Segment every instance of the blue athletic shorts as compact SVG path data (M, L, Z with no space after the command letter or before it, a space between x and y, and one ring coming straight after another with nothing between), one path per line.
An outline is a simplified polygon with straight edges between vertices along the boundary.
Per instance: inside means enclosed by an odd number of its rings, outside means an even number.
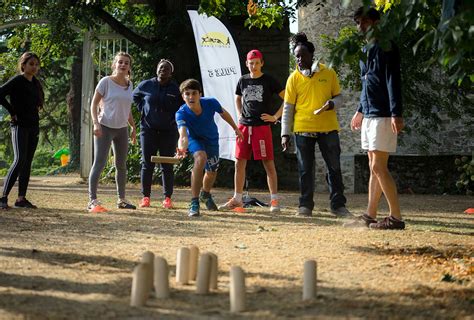
M207 155L207 161L205 166L205 170L213 172L217 171L219 164L219 145L210 145L206 144L201 140L189 139L189 143L188 147L189 151L193 154L198 151L205 151Z

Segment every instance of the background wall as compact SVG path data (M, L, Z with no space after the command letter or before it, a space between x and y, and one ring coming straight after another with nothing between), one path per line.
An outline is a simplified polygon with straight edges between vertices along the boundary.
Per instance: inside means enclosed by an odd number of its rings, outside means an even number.
M438 157L438 155L470 155L474 147L474 129L472 125L473 119L452 119L441 113L442 122L439 129L433 131L431 135L435 142L428 145L427 152L421 152L419 146L425 142L424 138L416 134L403 133L399 138L399 146L395 157L391 159L391 166L398 184L402 189L408 186L417 192L424 193L440 192L444 188L438 189L427 186L436 180L436 172L444 172L447 180L454 181L457 174L454 170L454 157ZM342 152L341 161L346 192L366 192L367 188L368 171L360 172L363 168L367 168L367 156L361 157L363 153L360 147L360 133L353 133L350 129L350 121L358 105L359 93L343 87L343 92L345 104L338 112L339 121L342 129L340 133ZM311 4L299 9L298 30L306 33L308 37L316 46L316 57L323 57L325 52L321 45L321 35L324 34L335 37L340 28L354 23L352 17L354 11L361 5L361 1L352 1L350 8L344 9L340 0L327 0L326 6L317 11L315 5ZM327 190L324 163L320 153L316 152L317 162L316 168L317 174L316 181L317 191ZM406 124L409 128L413 120L405 119ZM453 167L452 171L447 167Z

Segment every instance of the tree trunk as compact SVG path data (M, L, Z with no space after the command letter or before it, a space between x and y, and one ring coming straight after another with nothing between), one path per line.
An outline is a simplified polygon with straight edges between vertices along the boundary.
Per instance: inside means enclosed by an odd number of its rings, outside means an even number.
M82 78L82 48L81 46L77 48L71 70L70 85L70 89L67 95L67 100L69 124L69 138L70 160L68 168L68 171L75 171L79 169L80 161L80 149L81 127L81 100L82 96L81 92Z

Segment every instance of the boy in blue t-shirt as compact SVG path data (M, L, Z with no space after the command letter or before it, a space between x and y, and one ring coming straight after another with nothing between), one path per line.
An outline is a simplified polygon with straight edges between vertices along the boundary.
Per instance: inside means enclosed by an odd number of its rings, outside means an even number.
M180 92L185 103L176 113L176 122L178 127L179 135L177 155L178 158L185 158L187 149L193 154L194 160L194 164L191 177L191 189L192 197L189 212L189 217L200 216L199 198L205 203L208 210L218 211L217 207L212 198L210 191L216 179L219 160L219 146L218 141L219 137L217 125L214 121L214 114L217 113L234 129L238 139L242 139L243 135L233 120L231 116L220 104L215 98L207 97L201 97L202 92L200 83L194 79L188 79L181 83L180 88Z

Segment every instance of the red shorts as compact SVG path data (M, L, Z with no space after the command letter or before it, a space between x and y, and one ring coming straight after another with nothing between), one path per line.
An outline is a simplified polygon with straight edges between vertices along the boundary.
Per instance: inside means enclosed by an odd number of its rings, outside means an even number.
M273 152L273 148L272 135L271 129L269 125L259 126L246 126L239 123L239 130L243 133L244 139L242 140L237 140L236 144L236 148L235 157L238 159L245 159L250 160L253 151L253 156L255 160L274 160Z

